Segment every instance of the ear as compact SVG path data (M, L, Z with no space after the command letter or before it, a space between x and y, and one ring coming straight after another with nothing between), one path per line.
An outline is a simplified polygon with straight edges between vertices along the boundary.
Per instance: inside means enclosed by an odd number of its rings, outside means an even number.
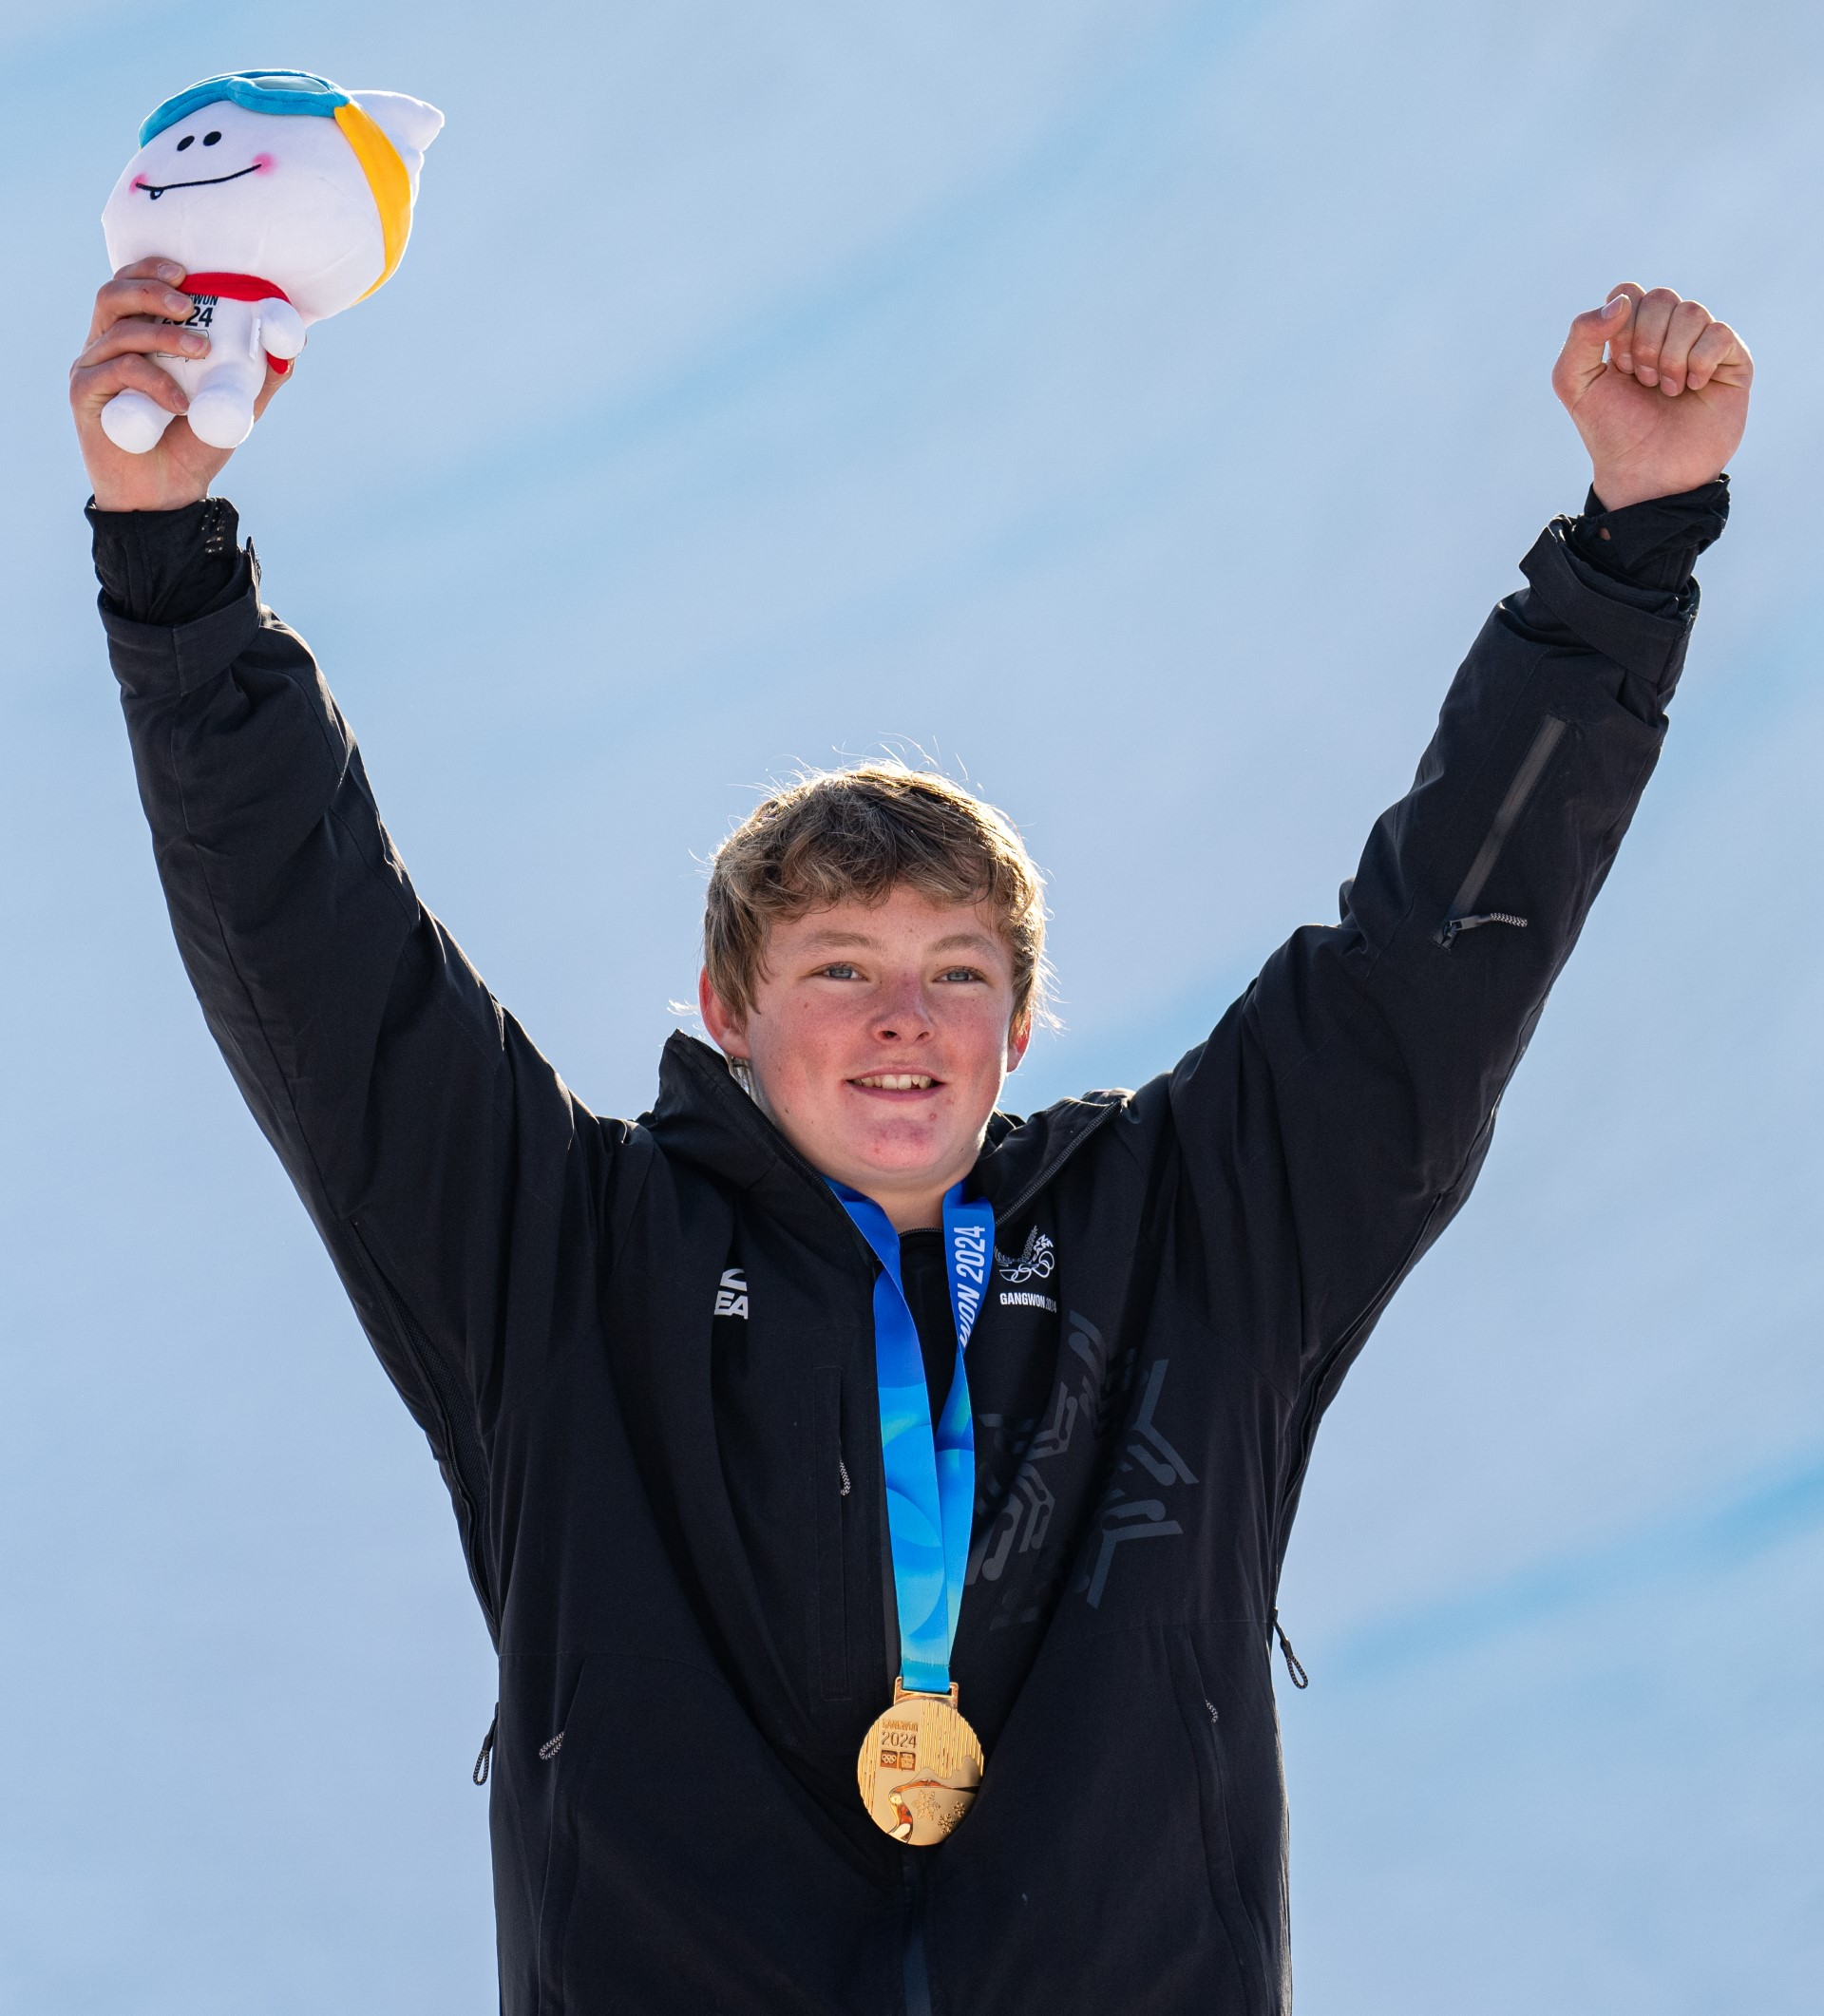
M374 121L406 159L408 169L419 165L410 159L413 154L420 158L445 125L444 114L431 105L404 94L386 91L350 91L349 98Z
M699 1011L706 1029L718 1047L732 1059L748 1061L749 1046L746 1037L746 1018L730 1011L712 987L706 968L699 973L698 993Z
M1007 1070L1011 1072L1017 1069L1029 1046L1033 1032L1033 1018L1029 1015L1010 1024L1007 1048Z

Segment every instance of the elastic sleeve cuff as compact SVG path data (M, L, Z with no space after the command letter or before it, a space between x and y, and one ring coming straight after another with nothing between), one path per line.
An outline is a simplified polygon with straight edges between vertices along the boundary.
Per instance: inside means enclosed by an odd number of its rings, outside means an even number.
M1689 492L1655 499L1610 512L1591 488L1582 516L1569 522L1568 539L1578 555L1602 573L1634 586L1677 593L1688 582L1699 556L1722 534L1729 512L1729 480L1722 476Z
M105 512L91 502L86 509L93 533L94 564L103 589L104 608L134 623L180 627L226 607L246 592L250 562L239 547L238 512L225 499L209 498L176 510L158 512Z
M188 693L226 670L247 648L262 627L257 560L250 545L239 559L239 578L223 605L180 624L138 622L117 612L104 591L99 599L102 620L108 638L110 662L124 692L132 696L162 692Z
M1520 565L1539 602L1575 637L1642 679L1663 697L1669 694L1681 670L1699 602L1698 583L1688 579L1680 592L1634 585L1596 569L1574 549L1569 537L1573 521L1562 517L1551 521Z

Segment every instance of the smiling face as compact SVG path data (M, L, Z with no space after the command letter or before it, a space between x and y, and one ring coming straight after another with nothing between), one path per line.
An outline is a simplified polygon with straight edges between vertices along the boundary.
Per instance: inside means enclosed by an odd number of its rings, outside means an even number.
M224 100L204 106L156 135L126 165L104 211L102 222L114 269L139 259L164 256L190 269L245 273L281 286L307 320L316 320L352 304L384 269L384 236L372 191L354 153L333 119L255 112Z
M848 901L771 926L750 1014L737 1019L724 1007L704 977L699 991L705 1024L727 1055L750 1065L757 1100L792 1145L817 1170L874 1198L900 1230L939 1224L940 1197L973 1167L1006 1075L1024 1055L1031 1029L1014 1026L1013 959L988 906L935 903L902 885L879 904Z

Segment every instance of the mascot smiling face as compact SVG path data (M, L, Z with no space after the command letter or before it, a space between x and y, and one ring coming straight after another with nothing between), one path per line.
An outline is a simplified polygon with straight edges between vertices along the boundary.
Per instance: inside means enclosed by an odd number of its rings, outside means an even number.
M307 72L258 71L210 78L162 105L142 126L140 152L125 165L101 219L113 268L158 256L176 259L195 277L196 325L207 329L213 349L205 360L158 359L190 396L192 430L218 447L236 447L250 428L268 357L282 371L302 346L304 326L345 310L377 289L395 271L408 237L425 151L443 125L443 114L420 100L390 92L350 92ZM122 392L104 409L103 427L119 447L142 453L158 440L172 417L142 392Z

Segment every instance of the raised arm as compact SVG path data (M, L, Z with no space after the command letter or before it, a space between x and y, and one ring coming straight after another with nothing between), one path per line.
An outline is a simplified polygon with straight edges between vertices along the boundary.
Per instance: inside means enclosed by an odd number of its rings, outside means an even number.
M174 424L151 455L126 458L101 435L96 416L111 391L143 379L92 356L73 376L78 423L97 491L93 517L102 606L159 868L181 954L213 1036L316 1224L385 1366L430 1439L451 1489L479 1590L493 1613L482 1538L488 1436L506 1384L536 1376L553 1298L586 1290L619 1167L621 1136L582 1111L419 900L382 824L356 747L303 641L259 603L254 557L239 548L234 507L203 494L222 457ZM131 322L112 360L137 363L159 330L135 313L152 283L134 277L103 291L104 333Z
M1740 436L1752 365L1734 334L1695 304L1628 287L1574 324L1553 381L1591 448L1595 483L1584 516L1553 521L1521 564L1529 587L1497 605L1454 679L1410 792L1379 819L1341 899L1339 924L1297 931L1206 1044L1185 1059L1170 1083L1171 1108L1199 1210L1226 1251L1241 1246L1276 1278L1258 1283L1264 1370L1315 1420L1398 1282L1463 1203L1486 1155L1497 1104L1604 880L1657 758L1699 599L1691 563L1721 529L1728 501L1721 470ZM1280 1199L1277 1230L1260 1220L1262 1196Z

